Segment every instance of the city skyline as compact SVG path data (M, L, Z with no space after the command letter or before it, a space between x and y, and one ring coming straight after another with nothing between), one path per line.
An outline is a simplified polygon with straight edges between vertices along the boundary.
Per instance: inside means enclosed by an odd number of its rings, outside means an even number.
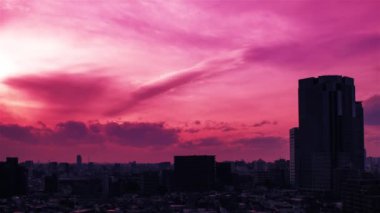
M364 112L364 134L367 156L380 156L380 51L379 19L377 9L380 5L377 1L348 2L343 5L337 2L288 2L268 1L264 3L243 1L233 2L194 1L161 3L157 1L141 2L110 1L82 2L75 4L69 1L15 1L3 0L0 4L0 157L17 156L20 160L73 162L77 153L83 156L82 162L151 162L172 161L172 156L197 154L216 155L218 161L243 159L249 161L260 159L271 161L281 158L289 159L289 129L298 125L297 80L325 75L347 76L355 79L356 100L362 101Z
M295 167L295 158L294 151L292 151L292 149L296 149L296 144L298 146L297 141L301 139L296 139L299 130L299 129L295 127L290 129L289 144L289 154L290 152L289 158L284 158L287 160L290 160L290 165L294 167ZM299 79L299 82L303 82L312 81L315 79L326 79L325 81L327 82L331 81L327 79L351 79L350 84L354 88L353 82L354 80L348 77L344 76L328 75L330 76L318 76L318 78L312 78L314 77L303 79ZM98 126L91 126L91 123L88 127L82 123L73 121L70 121L66 123L68 124L72 124L76 129L72 128L71 130L74 132L68 132L71 134L77 132L78 134L78 127L80 132L81 128L89 128L89 129L98 127L99 128ZM81 164L82 162L82 156L79 152L76 156L75 160L73 160L73 162L77 164ZM174 163L174 162L171 158L170 160L164 159L166 160L156 161L141 161L138 163L148 163L167 162L165 161L170 162ZM95 161L91 160L90 156L84 156L87 157L87 163L91 162L104 163L117 163L119 162L106 161L100 162L102 161ZM117 126L130 125L130 123L126 122L119 124L115 122L105 124L105 128L107 128L107 125L115 125ZM355 104L358 111L359 108L359 112L363 114L362 104L361 102L357 102L355 101ZM245 159L225 159L221 158L223 159L218 159L218 161L223 162L230 161L230 162L242 160L247 160ZM8 130L15 126L16 125L12 124L10 125L4 125L2 126L2 130ZM197 156L201 155L203 154L196 153L195 152L191 154L186 154L189 156ZM251 160L248 159L247 162L258 160L263 160L261 159L263 158L259 157L258 158L254 158ZM285 159L281 156L270 160L268 160L273 162L273 161L281 159ZM53 159L50 159L46 161L41 161L44 162L57 162L57 160ZM122 161L119 163L124 163L136 161L133 158L132 160L126 161ZM212 154L212 152L205 152L203 155L208 155ZM296 174L292 174L292 173L294 173L294 168L292 172L292 170L290 170L291 173L291 178ZM9 156L3 156L6 157L20 157L15 155L11 155ZM3 137L5 138L7 137L7 133L3 132ZM211 145L215 145L213 140L210 140ZM179 154L173 154L173 155L169 157L174 157ZM353 92L353 96L354 100L355 100L355 92ZM338 112L340 109L340 113L342 113L342 109L340 108L339 107ZM24 161L32 160L34 159L24 159ZM162 127L163 127L162 123L157 126ZM141 132L144 134L149 133L149 131L147 132ZM57 125L64 125L64 123L61 123ZM66 162L67 161L60 161L58 160L58 162ZM336 97L337 98L342 101L342 99L343 95L340 99ZM136 143L140 143L137 139ZM121 141L124 138L120 137ZM72 162L72 161L68 160L67 162ZM292 154L293 156L293 163L292 160ZM97 123L97 125L102 125L98 123ZM365 158L365 154L361 154L364 156ZM37 160L38 163L41 160ZM363 135L358 138L365 136ZM373 157L371 156L366 156L369 157ZM363 164L364 167L364 161L362 164ZM45 128L47 129L46 125ZM363 119L363 117L360 118ZM74 137L76 137L75 134ZM299 90L301 89L300 87ZM303 96L306 97L308 96ZM363 116L362 114L360 115ZM365 129L361 130L362 131ZM363 140L362 143L364 142ZM214 156L216 155L215 153ZM372 156L375 157L377 156Z

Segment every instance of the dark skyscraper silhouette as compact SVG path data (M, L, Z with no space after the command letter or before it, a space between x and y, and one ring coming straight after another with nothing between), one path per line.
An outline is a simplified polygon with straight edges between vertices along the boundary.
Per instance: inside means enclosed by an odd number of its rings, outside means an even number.
M27 193L27 172L25 168L19 165L18 160L18 158L8 157L5 162L0 162L0 197L8 197L18 195L23 195Z
M81 155L77 155L76 158L76 162L77 166L81 166L82 164L82 159Z
M295 150L299 150L298 146L300 144L295 142L299 141L299 129L297 128L293 128L291 129L290 130L290 183L292 186L296 186L297 183L299 178L299 173L295 172L299 170L299 163L300 165L299 157L300 153Z
M230 162L220 162L216 163L216 179L220 186L221 185L232 185L233 183L233 172L232 163Z
M321 76L317 78L308 78L299 80L299 128L291 130L290 134L291 142L291 167L294 173L293 180L300 188L309 189L317 191L329 191L334 189L333 183L336 179L335 175L341 168L352 170L353 173L363 171L364 167L364 140L363 109L361 103L355 100L355 88L353 78L338 76Z
M205 191L213 189L215 184L216 172L216 167L215 156L210 156L174 156L174 173L176 189L180 191Z

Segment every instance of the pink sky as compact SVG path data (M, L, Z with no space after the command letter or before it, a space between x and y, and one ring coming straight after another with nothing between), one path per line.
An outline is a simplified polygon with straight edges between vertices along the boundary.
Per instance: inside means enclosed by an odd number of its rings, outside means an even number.
M126 162L134 160L142 162L168 161L177 154L217 154L217 160L244 160L289 158L288 129L298 125L297 96L298 79L328 74L349 76L355 79L357 99L364 102L365 112L365 125L367 155L380 156L380 30L379 1L206 1L105 1L0 0L0 158L7 156L19 156L22 160L49 161L73 161L76 154L82 154L85 160L104 162Z

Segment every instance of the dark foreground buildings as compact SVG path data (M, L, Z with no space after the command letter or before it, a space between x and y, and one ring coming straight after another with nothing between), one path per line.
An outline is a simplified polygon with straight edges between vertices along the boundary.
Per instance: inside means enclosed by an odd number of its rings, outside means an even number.
M181 191L205 191L213 189L215 185L216 171L216 167L215 156L203 155L205 156L174 156L174 170L175 186L176 190Z
M351 179L342 184L342 194L343 208L343 212L350 212L354 213L358 212L365 213L371 213L380 212L380 180L371 178L359 178L355 179Z
M23 195L27 193L27 171L24 167L20 166L18 162L18 158L16 158L8 157L5 162L0 162L0 198L13 196L18 195Z
M321 76L317 78L308 78L299 80L298 98L299 102L299 127L290 130L291 161L290 165L291 169L291 182L299 188L314 191L334 191L343 180L353 177L363 172L365 155L364 144L363 109L361 103L355 100L355 90L354 81L352 78L340 76Z

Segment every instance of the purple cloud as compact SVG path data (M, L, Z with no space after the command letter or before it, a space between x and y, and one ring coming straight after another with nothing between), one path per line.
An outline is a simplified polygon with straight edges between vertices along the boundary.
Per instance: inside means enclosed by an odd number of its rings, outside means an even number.
M178 130L166 128L163 123L141 123L125 122L120 124L113 122L102 124L98 123L88 124L76 121L68 121L57 124L53 129L42 126L42 127L21 126L16 124L0 124L0 139L3 138L9 141L15 141L27 143L36 143L47 144L66 145L103 143L107 142L116 143L128 146L137 147L158 147L169 146L178 142Z
M57 124L54 132L54 136L61 139L66 140L71 140L69 139L76 140L83 140L87 138L85 137L88 137L90 133L85 123L81 122L73 121L68 121L66 122Z
M208 138L203 138L195 140L187 141L183 143L180 144L180 147L188 149L205 148L219 146L223 145L223 143L219 138L213 137L206 137Z
M163 123L135 123L125 122L120 124L112 122L103 125L104 131L109 141L131 146L140 147L150 147L148 146L156 147L169 146L173 144L178 142L178 129L169 129L165 128Z
M197 133L201 131L201 129L193 128L188 128L190 129L185 129L182 131L193 134Z
M251 126L256 127L260 127L266 125L277 125L277 121L273 121L273 122L267 120L263 120L263 121L256 123Z
M269 136L262 136L264 137L245 138L234 141L234 143L239 144L247 148L261 149L266 150L271 150L275 147L283 147L287 142L287 140L283 138L279 137Z
M35 128L34 128L30 126L20 126L16 124L1 124L0 122L0 139L2 138L5 140L20 141L28 143L34 143L38 142L38 133L36 136Z
M4 81L5 84L26 94L31 98L42 102L47 105L56 106L61 106L74 108L80 106L91 104L105 96L111 82L111 77L97 76L89 72L85 74L64 74L65 71L58 71L58 73L49 75L33 75L13 77L9 78Z
M380 95L375 95L364 101L363 106L364 104L364 120L365 124L370 125L380 125Z

